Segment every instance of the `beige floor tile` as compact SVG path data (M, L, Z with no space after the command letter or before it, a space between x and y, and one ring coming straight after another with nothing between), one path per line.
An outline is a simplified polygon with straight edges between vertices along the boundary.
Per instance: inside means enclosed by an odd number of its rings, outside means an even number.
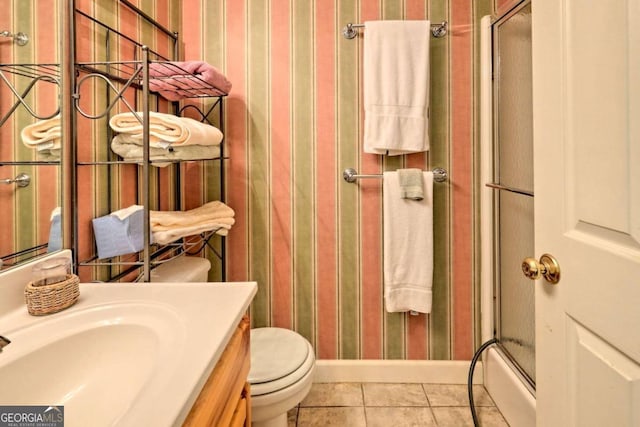
M402 384L380 383L364 383L363 385L365 406L403 407L420 406L429 406L424 390L420 384Z
M287 412L287 423L288 427L296 427L298 415L299 408L297 406Z
M363 400L362 387L360 383L314 383L309 393L299 406L304 407L316 407L339 406L363 406Z
M476 409L478 418L481 426L484 427L509 427L509 425L504 418L498 409L494 407L480 407Z
M331 407L309 408L300 407L299 411L297 427L367 427L365 416L364 407Z
M366 407L365 410L367 422L367 427L386 427L390 426L397 427L436 427L437 425L430 408L428 407Z
M441 406L469 406L469 401L467 387L466 385L438 384L423 384L429 402L432 407ZM474 403L476 407L481 406L495 406L486 390L482 385L474 385Z
M438 427L474 427L473 420L469 407L431 407ZM509 427L508 424L496 407L480 407L475 409L478 417L479 423L482 427Z
M437 427L474 427L472 416L468 407L432 407L433 414L437 423Z

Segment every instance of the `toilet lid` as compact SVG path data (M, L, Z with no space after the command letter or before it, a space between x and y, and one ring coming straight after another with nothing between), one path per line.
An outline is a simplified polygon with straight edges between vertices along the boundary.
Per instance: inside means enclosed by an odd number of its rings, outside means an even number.
M309 345L306 339L291 330L279 328L268 327L251 329L251 367L248 379L249 383L256 384L273 381L284 377L299 369L309 356Z

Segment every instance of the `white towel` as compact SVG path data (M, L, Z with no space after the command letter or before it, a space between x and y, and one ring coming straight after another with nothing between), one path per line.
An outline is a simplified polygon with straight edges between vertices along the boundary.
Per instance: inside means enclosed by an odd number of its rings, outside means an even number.
M153 147L150 147L150 154L151 166L164 167L176 161L185 161L203 159L211 159L219 157L220 153L220 146L187 145L185 146L172 146L166 149ZM111 146L111 150L126 160L132 160L142 164L143 152L143 148L139 140L135 139L128 134L119 134L112 139Z
M193 119L183 117L179 117L168 114L154 112L150 112L150 146L157 148L166 148L170 145L174 146L183 145L218 145L222 141L223 136L220 130L213 126L199 122ZM142 124L132 112L127 112L114 115L109 122L112 129L117 132L129 134L135 139L142 141L142 135L143 129ZM141 112L136 113L142 118L144 114Z
M428 127L429 74L429 45L431 34L429 21L365 21L364 62L364 102L365 114L364 149L365 153L396 155L429 150Z
M424 198L420 201L401 198L398 172L384 172L383 177L383 228L384 250L384 285L385 307L388 312L416 311L422 313L431 313L432 300L433 255L433 172L423 172L423 180Z

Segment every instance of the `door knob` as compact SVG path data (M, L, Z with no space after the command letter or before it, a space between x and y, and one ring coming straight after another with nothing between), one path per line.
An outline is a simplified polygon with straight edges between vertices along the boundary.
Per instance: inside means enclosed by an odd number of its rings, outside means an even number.
M557 284L560 279L560 267L555 257L549 254L543 254L540 258L540 262L533 258L525 258L522 263L522 269L525 276L532 280L536 280L543 276L546 281L552 284Z

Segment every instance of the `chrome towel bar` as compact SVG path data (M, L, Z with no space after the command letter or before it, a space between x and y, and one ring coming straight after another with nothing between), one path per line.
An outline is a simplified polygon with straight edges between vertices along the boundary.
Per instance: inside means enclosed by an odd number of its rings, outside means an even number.
M375 178L379 179L384 176L381 174L358 174L354 168L348 168L343 171L343 179L347 182L352 183L359 179ZM434 181L439 183L447 181L448 177L448 174L446 170L442 168L436 168L432 170L434 177Z
M447 34L448 28L448 21L442 21L441 23L435 24L431 24L431 32L434 38L439 38L443 37ZM356 29L359 28L363 28L366 26L363 24L358 24L348 23L342 30L342 35L347 39L352 39L356 37L358 33Z

